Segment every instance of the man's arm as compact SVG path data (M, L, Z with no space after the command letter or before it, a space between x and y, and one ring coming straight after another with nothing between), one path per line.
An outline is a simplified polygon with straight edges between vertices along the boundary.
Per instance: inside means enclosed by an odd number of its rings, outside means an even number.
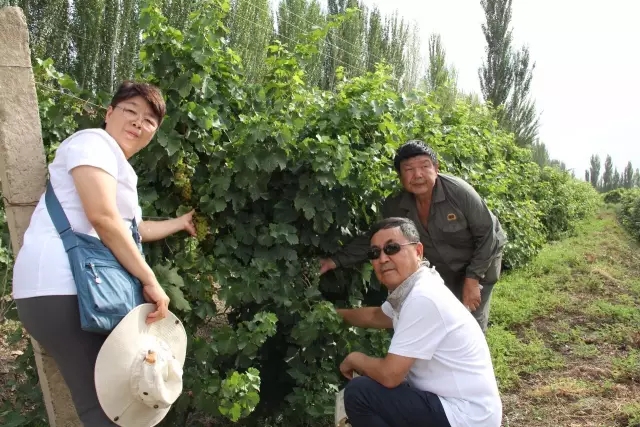
M483 278L493 258L496 246L498 245L498 237L495 230L495 218L491 213L486 204L475 190L469 184L469 189L464 199L465 213L475 245L475 250L466 271L466 277L478 281Z
M417 359L430 360L443 339L447 333L439 308L434 301L426 297L418 297L406 300L402 310L402 314L397 323L388 353L385 358L373 358L358 352L350 353L341 364L340 369L343 375L350 379L354 371L371 378L388 388L394 388L404 381L413 364Z
M345 360L341 364L340 369L344 376L350 379L353 377L353 371L357 372L374 380L388 388L395 388L403 382L416 359L389 353L385 358L373 358L359 352L354 352L349 354Z
M415 360L415 358L389 353L385 358L377 358L371 357L359 352L352 352L345 359L340 366L340 370L346 378L351 379L354 371L371 378L388 388L393 388L398 386L405 378ZM385 314L381 307L366 307L355 309L337 309L338 313L344 318L346 322L354 326L363 327L368 327L384 329L389 329L393 327L393 323L391 318Z
M336 309L336 312L343 318L345 322L353 326L364 328L388 329L393 328L393 324L392 319L385 314L380 307L361 307L363 308L347 309Z
M321 268L320 275L328 271L340 267L347 267L367 261L367 253L370 247L370 237L367 235L362 235L354 238L339 251L330 257L321 260ZM392 197L388 197L382 204L380 213L377 218L379 220L397 215L395 206L396 200Z
M366 235L362 235L356 237L339 251L329 258L333 263L333 268L343 267L347 267L367 261L367 252L370 246L370 238Z

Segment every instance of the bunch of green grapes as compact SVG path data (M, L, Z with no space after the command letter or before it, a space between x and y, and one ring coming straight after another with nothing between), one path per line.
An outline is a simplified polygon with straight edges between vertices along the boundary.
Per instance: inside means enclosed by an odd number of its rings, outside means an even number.
M181 157L176 164L174 171L174 181L176 185L180 190L180 194L183 201L187 202L191 202L192 192L192 188L190 180L191 172L189 168Z
M186 241L185 248L184 246L184 251L186 255L186 259L192 262L196 260L199 255L199 242L196 238L190 237Z
M195 213L193 219L196 230L196 238L198 242L203 241L210 232L210 228L208 223L204 215Z

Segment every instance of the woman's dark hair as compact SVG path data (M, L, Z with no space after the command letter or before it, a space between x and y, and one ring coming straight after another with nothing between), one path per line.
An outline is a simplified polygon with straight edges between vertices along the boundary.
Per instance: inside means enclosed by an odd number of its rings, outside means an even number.
M398 148L394 161L394 165L396 172L400 173L400 166L401 162L410 158L422 155L427 155L431 160L434 166L438 166L437 155L433 149L421 140L410 140Z
M114 107L122 102L135 97L140 96L147 101L156 116L159 125L161 124L166 113L166 105L161 90L157 87L147 83L131 81L127 80L122 83L114 94L109 105ZM102 127L104 130L106 127L106 122L103 122Z

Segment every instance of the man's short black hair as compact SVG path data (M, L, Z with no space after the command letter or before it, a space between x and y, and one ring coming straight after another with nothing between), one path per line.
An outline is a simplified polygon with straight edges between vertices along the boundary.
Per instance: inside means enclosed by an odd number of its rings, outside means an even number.
M421 155L427 155L431 160L434 166L438 166L437 156L434 150L427 144L420 140L409 140L400 147L398 149L394 161L394 165L396 172L400 173L400 165L402 161Z
M386 218L377 222L371 227L369 236L372 237L379 231L385 229L390 229L399 227L403 235L411 242L420 242L420 238L418 230L414 222L410 219L402 217L389 217L391 218Z

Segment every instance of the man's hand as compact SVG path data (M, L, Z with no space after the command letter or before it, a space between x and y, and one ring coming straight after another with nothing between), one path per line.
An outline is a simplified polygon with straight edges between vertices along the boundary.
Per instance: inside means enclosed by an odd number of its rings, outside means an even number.
M463 286L462 299L463 305L472 312L476 310L480 306L481 302L481 295L479 281L475 279L471 278L465 278Z
M320 264L321 266L319 274L321 275L327 272L336 268L337 267L335 263L332 259L328 258L323 258L325 259L320 259Z
M352 352L344 359L340 366L340 370L344 377L345 376L347 379L352 380L355 369L355 366L353 362L354 354L356 354L356 352Z

